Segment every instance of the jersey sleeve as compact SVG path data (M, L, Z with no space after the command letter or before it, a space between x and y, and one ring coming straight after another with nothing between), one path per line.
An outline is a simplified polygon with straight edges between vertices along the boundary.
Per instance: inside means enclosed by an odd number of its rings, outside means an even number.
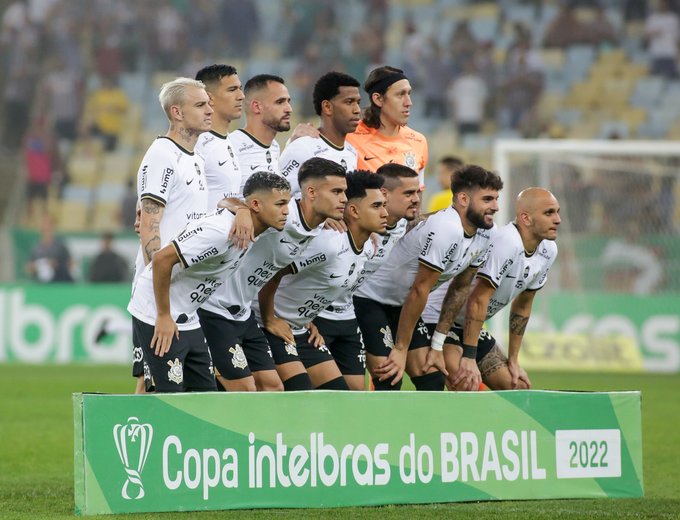
M531 283L528 284L527 289L531 291L535 291L539 290L544 287L547 282L547 277L550 270L556 259L557 255L557 248L554 243L550 243L547 249L549 249L550 259L546 261L544 267Z
M423 223L425 228L421 234L419 244L420 248L419 259L420 264L424 265L437 272L442 273L455 255L455 249L459 246L461 237L454 237L446 222L442 222L438 219L432 217Z
M291 184L291 194L294 196L300 192L298 180L298 173L301 166L309 157L305 152L306 150L304 143L305 138L301 137L289 143L282 152L279 160L279 164L281 175Z
M517 257L515 249L512 244L512 241L507 240L505 236L498 236L489 246L485 255L481 255L484 257L483 264L476 276L487 280L496 290L503 280L511 270L512 265L517 261Z
M163 153L163 149L159 147L152 147L144 158L143 163L139 169L140 183L139 190L140 200L147 199L151 199L165 206L168 200L176 178L175 171L175 166L172 154Z
M234 219L222 214L227 210L220 210L219 212L202 219L190 222L171 242L177 253L183 267L187 268L223 254L231 247L231 243L228 239L228 231Z

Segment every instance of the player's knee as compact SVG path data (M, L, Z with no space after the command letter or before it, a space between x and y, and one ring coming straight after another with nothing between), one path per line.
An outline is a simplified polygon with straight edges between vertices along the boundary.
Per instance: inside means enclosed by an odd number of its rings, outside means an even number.
M438 371L410 378L411 379L417 391L441 391L444 389L445 381L445 375L441 372Z
M311 380L306 372L292 376L284 381L283 380L283 384L285 391L291 391L312 390L312 385Z
M393 378L384 381L380 381L377 377L373 377L372 380L375 391L397 391L401 389L402 383L401 379L397 384L392 385Z
M317 387L316 390L350 390L343 376L341 376L326 382Z
M273 392L281 392L285 390L284 385L279 379L275 379L277 380L267 381L261 382L258 386L257 391Z

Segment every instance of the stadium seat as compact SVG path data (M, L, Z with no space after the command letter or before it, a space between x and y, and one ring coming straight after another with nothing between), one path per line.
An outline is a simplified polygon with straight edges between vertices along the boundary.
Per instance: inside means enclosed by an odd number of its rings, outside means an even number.
M74 232L79 231L84 231L88 228L89 210L89 204L84 202L70 201L63 200L58 205L57 219L59 230L68 231Z

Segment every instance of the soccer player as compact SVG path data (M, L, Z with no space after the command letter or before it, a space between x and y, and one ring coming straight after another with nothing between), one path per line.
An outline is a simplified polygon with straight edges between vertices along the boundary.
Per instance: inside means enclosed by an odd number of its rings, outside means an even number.
M233 132L230 137L235 148L241 169L241 189L249 176L256 171L268 171L273 173L280 174L279 163L280 147L275 138L278 132L286 132L290 130L292 109L290 102L291 98L283 79L277 76L268 74L260 74L249 79L244 86L246 122L246 126Z
M493 216L498 210L498 195L503 183L497 175L479 166L467 165L458 170L452 179L452 192L456 193L452 206L434 214L422 221L396 244L386 261L363 285L361 296L355 296L354 303L367 352L373 355L377 365L369 365L375 388L380 390L399 389L405 367L417 390L441 390L444 386L444 375L435 368L445 371L443 359L436 360L434 366L426 366L430 337L420 317L430 292L442 283L452 278L458 278L468 284L471 280L470 272L483 263L491 236L490 230L494 227Z
M235 217L228 210L220 209L199 220L188 224L170 243L154 254L152 261L138 278L128 308L133 317L133 326L142 347L153 385L158 392L208 391L216 389L210 354L201 330L196 310L235 270L247 251L237 247L229 237L229 230ZM255 236L259 235L270 227L280 230L285 226L290 198L289 184L280 176L266 172L256 172L246 183L244 194L253 219Z
M518 357L525 329L530 317L532 305L536 292L545 285L548 273L557 256L556 237L561 220L559 203L552 193L542 188L528 188L520 193L516 200L516 220L500 228L494 235L486 260L473 281L467 301L450 329L451 320L447 323L440 319L432 338L432 348L438 348L444 343L444 355L449 376L449 387L458 390L476 390L481 380L493 390L526 389L532 386L526 373L519 364ZM502 353L495 338L482 328L483 322L493 316L510 303L508 358Z
M259 307L252 308L258 292L275 274L300 256L313 238L320 233L326 219L341 219L346 201L345 191L346 187L344 167L327 159L313 158L303 164L298 175L299 184L302 188L301 200L291 200L289 207L289 216L284 230L279 233L270 231L261 236L250 249L236 272L199 311L201 322L213 356L213 360L219 372L218 381L228 390L305 390L313 388L302 363L298 362L275 367L267 342L258 326ZM244 367L240 359L242 350L249 365Z
M205 180L203 159L194 153L194 148L200 135L210 130L213 112L203 83L189 78L178 78L163 85L159 95L159 101L169 121L169 132L154 141L143 158L137 176L137 190L141 208L139 231L141 246L136 259L135 280L149 263L153 255L190 221L202 218L207 213L208 193ZM136 393L144 391L142 351L133 331L133 376L137 378Z
M374 245L369 239L371 233L384 233L387 223L385 198L381 191L384 178L367 171L348 172L344 217L348 230L342 233L328 228L313 239L303 255L279 273L260 293L262 319L277 366L302 360L315 389L363 390L365 366L362 345L356 319L352 311L333 315L331 319L318 318L319 314L334 301L349 299L364 274L364 264L374 255ZM314 322L325 341L315 347L313 340L314 331L307 328L310 322ZM284 278L280 287L278 283L285 274L293 274Z
M298 195L297 175L300 167L305 161L313 157L322 157L341 164L348 172L357 168L357 154L353 147L345 141L346 135L356 129L361 117L359 83L355 78L342 73L333 71L321 76L315 84L313 94L313 103L316 114L320 117L319 137L304 136L288 143L281 155L279 163L282 175L288 180L294 197Z
M346 140L356 149L358 157L358 168L376 171L379 166L392 162L405 165L417 171L419 175L421 191L424 187L424 173L428 158L428 148L425 136L411 129L407 125L412 104L411 97L412 90L408 79L400 69L384 65L371 71L364 84L364 90L369 94L370 104L365 110L363 117L355 132L347 135Z
M208 186L208 208L212 211L217 208L217 203L224 198L231 197L238 197L241 192L241 170L229 134L229 127L232 121L237 120L241 117L244 96L236 69L230 65L220 64L215 64L203 68L197 72L196 79L204 83L213 111L211 130L200 135L199 139L196 145L196 153L204 159L205 165L205 174Z

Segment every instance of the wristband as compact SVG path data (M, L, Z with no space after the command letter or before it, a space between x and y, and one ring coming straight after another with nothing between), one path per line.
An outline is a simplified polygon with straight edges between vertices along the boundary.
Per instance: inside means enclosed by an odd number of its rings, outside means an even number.
M436 351L443 351L443 345L446 338L446 334L436 331L432 334L431 343L431 348Z
M465 358L474 359L476 359L476 353L477 347L472 345L462 344L463 352L462 356Z

